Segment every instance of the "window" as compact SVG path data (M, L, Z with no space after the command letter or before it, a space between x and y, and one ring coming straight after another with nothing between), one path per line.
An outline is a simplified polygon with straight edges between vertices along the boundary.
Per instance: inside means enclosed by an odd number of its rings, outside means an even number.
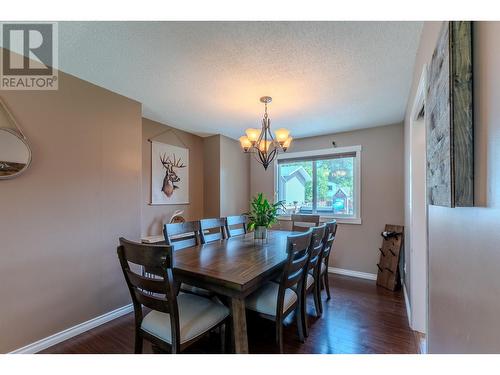
M276 177L276 190L278 199L284 201L287 216L293 213L318 214L324 217L343 219L347 222L360 223L360 158L361 146L323 150L280 154L278 158Z

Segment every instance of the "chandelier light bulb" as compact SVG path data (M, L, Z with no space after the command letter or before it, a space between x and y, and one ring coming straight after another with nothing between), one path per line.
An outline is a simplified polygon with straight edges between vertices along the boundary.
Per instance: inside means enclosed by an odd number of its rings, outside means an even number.
M252 144L250 140L249 140L247 136L241 136L239 139L241 146L244 150L246 152L251 148Z
M290 133L288 130L284 128L280 128L275 131L276 140L281 144L283 144L288 138Z
M293 139L293 137L289 136L288 137L284 142L282 146L282 147L285 152L287 148L288 149Z
M248 128L245 132L247 137L249 141L253 143L257 142L258 139L261 132L261 130L260 129L252 128Z
M272 143L272 141L266 141L262 140L259 144L259 146L258 146L260 151L263 152L267 153L268 152L270 147Z

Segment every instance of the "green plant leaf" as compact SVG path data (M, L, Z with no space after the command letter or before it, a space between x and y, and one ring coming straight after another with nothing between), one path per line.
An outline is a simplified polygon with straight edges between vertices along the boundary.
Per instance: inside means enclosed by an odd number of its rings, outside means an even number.
M283 201L271 203L265 197L263 193L258 193L252 200L250 203L250 210L248 214L248 221L249 219L248 227L250 230L253 229L257 226L264 226L268 228L273 224L277 222L278 211L284 208Z

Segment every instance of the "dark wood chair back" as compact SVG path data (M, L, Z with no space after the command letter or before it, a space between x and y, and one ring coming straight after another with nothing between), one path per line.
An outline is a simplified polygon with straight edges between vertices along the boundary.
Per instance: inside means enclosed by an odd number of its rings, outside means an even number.
M234 236L243 235L247 233L247 216L245 215L240 215L238 216L228 216L226 219L226 232L228 236L228 238Z
M312 235L309 252L310 253L308 262L307 271L312 269L316 269L322 257L322 252L324 248L324 236L326 228L325 224L317 227L312 228ZM316 279L316 273L315 276Z
M329 264L329 257L332 250L337 230L337 224L336 220L333 220L325 223L326 227L324 234L323 243L323 248L321 254L320 259L317 266L315 275L319 275L320 278L323 278L324 289L326 290L327 296L327 300L331 299L329 284L328 270ZM317 294L317 300L319 304L320 312L322 312L322 308L320 295L321 293L319 288ZM324 265L325 269L325 273L321 274L321 270Z
M204 219L200 220L200 239L203 244L215 241L220 240L226 239L225 228L225 218L211 218L209 219Z
M337 230L337 224L336 220L333 220L326 223L325 222L326 228L324 235L322 257L325 261L327 263L332 249L336 234Z
M303 279L309 256L309 252L312 235L312 231L299 234L291 235L287 237L287 259L282 273L278 295L278 299L276 316L283 316L283 309L285 290L292 287L296 286L299 291L299 286Z
M120 238L120 245L117 249L118 256L125 279L130 292L134 308L136 330L140 329L143 317L142 308L143 305L150 309L170 314L170 318L172 337L172 343L178 342L180 332L179 317L176 295L176 289L173 275L172 264L172 246L166 245L149 245L137 243ZM149 269L155 276L150 277L134 272L131 268L130 263Z
M200 221L193 221L191 222L175 223L165 224L163 229L163 233L165 238L165 244L173 246L174 250L178 250L190 247L197 246L200 242L199 238L200 226Z
M318 226L320 222L320 216L318 215L296 214L293 214L291 215L292 225L292 231L305 232L309 230L312 226ZM305 225L299 225L305 223L310 224L309 226Z

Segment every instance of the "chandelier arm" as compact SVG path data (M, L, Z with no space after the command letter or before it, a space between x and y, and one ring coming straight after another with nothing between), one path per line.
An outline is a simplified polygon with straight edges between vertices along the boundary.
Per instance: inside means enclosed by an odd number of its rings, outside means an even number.
M277 149L275 149L277 148L273 149L273 151L269 154L268 163L269 164L273 161L277 154Z
M259 137L255 144L258 145L259 145L262 140L263 135L265 131L265 127L264 120L263 121L263 125L262 123L261 131L259 135Z
M264 162L261 155L260 154L260 153L257 149L257 152L253 152L252 154L253 154L254 159L262 165L264 165Z
M265 165L267 162L267 154L266 154L263 152L259 150L258 149L258 154L262 164Z
M264 148L266 155L268 151L267 146L268 142L267 144L268 139L267 138L268 132L267 119L264 119L265 124L264 133Z
M273 143L276 142L272 134L270 127L270 119L268 120L268 124L267 128L269 133L270 138Z

